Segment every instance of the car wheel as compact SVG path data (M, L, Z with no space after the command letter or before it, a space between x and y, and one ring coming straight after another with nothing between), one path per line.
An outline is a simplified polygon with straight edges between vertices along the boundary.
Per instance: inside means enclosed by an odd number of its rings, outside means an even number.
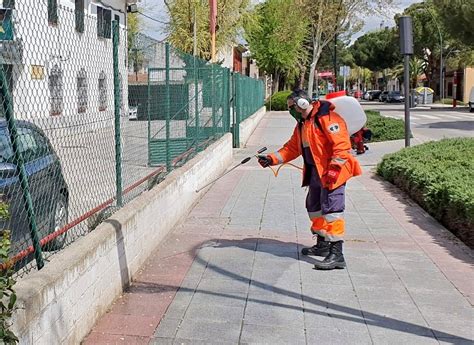
M52 233L60 229L66 225L68 220L68 202L66 196L62 194L60 194L57 200L50 224L51 233ZM46 251L51 251L60 250L64 246L67 235L67 231L52 240L44 246Z

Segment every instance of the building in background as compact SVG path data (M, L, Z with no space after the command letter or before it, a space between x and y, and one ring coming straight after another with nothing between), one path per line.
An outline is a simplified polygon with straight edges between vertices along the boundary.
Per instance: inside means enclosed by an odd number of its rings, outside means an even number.
M123 78L127 72L127 58L126 9L128 4L136 2L136 0L104 0L100 1L82 0L24 0L20 1L2 0L0 14L0 58L6 72L13 98L13 106L18 118L24 119L45 118L66 118L72 121L85 122L89 119L111 118L114 110L112 21L118 21L120 34L118 51L119 59L120 89L122 93L122 110L126 112L126 89Z
M456 73L456 81L457 81L455 98L459 101L463 101L466 105L469 101L470 90L474 87L474 66L470 66L462 69L454 70L448 68L445 75L444 82L445 98L453 98L454 94L455 75Z

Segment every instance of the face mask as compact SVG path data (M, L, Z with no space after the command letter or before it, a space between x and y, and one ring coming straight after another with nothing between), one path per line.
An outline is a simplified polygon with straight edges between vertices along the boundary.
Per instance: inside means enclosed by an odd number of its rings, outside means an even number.
M290 115L298 122L301 122L303 119L301 113L298 112L295 108L295 106L291 106L289 110Z

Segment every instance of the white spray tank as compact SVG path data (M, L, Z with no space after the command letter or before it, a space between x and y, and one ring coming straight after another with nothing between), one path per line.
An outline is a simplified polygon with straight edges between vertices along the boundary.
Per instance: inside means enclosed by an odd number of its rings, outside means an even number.
M349 134L351 135L363 128L366 123L367 119L366 115L362 107L358 101L353 97L347 96L345 91L340 91L327 94L325 99L331 102L335 107L334 111L338 113L345 121Z

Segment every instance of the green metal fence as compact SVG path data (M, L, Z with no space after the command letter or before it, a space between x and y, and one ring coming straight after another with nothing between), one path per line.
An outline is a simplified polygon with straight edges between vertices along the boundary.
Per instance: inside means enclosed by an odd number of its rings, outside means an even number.
M57 6L55 2L4 2L4 16L0 23L5 33L0 38L0 208L7 208L9 216L0 220L0 232L11 231L10 262L0 262L0 272L10 263L21 274L32 268L41 268L51 255L96 228L101 221L130 200L161 181L169 172L178 167L225 133L232 131L238 136L238 124L263 106L263 85L261 81L234 74L228 69L180 52L166 44L139 35L128 48L125 12L96 4L79 2Z

